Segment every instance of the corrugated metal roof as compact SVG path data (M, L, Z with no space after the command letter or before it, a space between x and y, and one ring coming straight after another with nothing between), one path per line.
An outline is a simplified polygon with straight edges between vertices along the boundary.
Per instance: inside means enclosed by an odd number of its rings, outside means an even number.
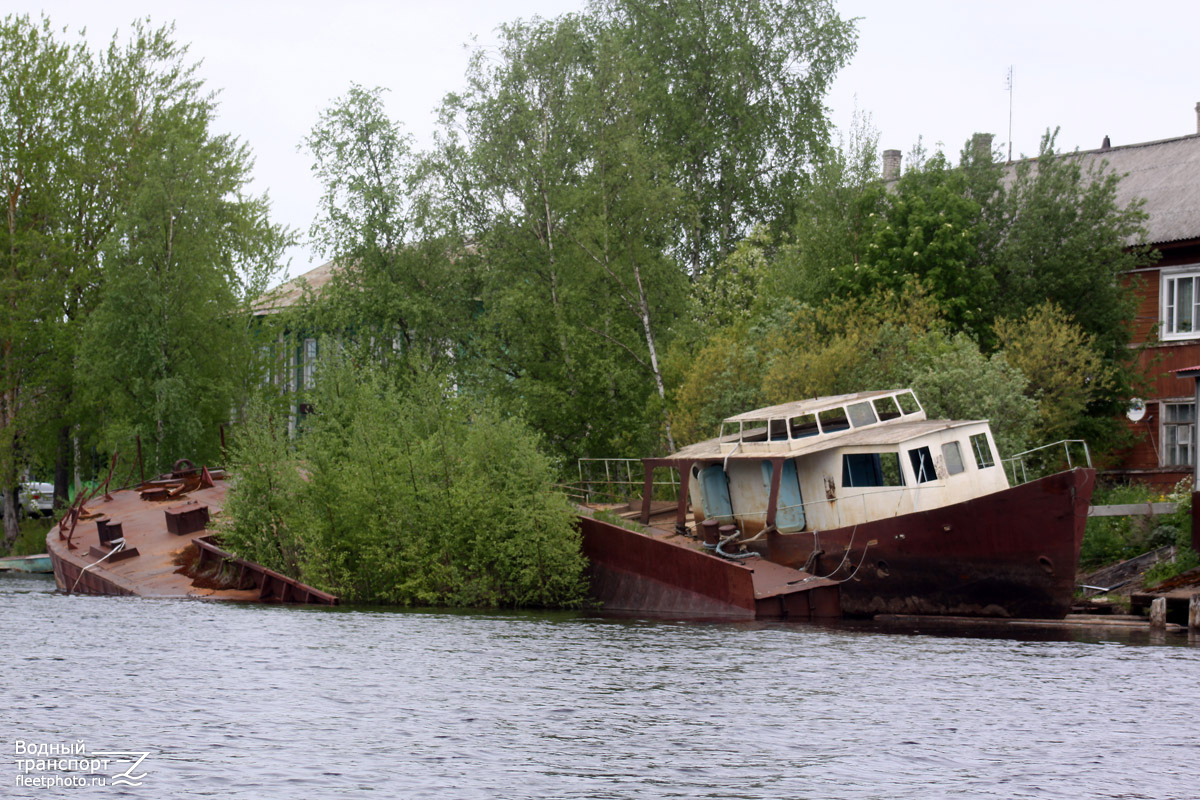
M1200 238L1200 133L1177 138L1077 152L1086 169L1107 160L1109 170L1123 176L1117 191L1117 202L1122 208L1138 197L1145 201L1147 235L1145 243L1159 244Z

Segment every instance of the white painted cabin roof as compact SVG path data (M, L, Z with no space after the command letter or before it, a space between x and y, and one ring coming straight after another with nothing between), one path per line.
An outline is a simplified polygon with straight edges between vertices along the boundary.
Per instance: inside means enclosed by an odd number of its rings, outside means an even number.
M671 458L705 460L722 459L727 456L733 461L740 458L757 459L776 457L791 458L837 448L865 446L894 446L935 432L988 424L986 420L891 420L863 428L823 434L806 439L775 442L771 441L747 443L729 453L729 446L738 443L738 434L712 439L685 447L677 451Z

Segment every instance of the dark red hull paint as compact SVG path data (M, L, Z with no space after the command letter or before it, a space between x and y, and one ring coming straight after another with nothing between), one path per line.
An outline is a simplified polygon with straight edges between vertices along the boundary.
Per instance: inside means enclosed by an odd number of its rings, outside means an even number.
M802 569L807 562L816 540L824 552L809 569L817 575L841 580L841 605L845 615L866 616L882 613L931 614L1060 619L1068 613L1074 596L1076 569L1095 477L1094 469L1074 469L960 504L837 530L770 535L763 554L774 562Z
M759 566L731 562L685 546L581 515L580 522L584 555L589 559L592 596L607 610L682 616L696 618L774 618L809 619L839 617L838 586L829 581L807 580L802 584L795 580L802 574L754 559Z

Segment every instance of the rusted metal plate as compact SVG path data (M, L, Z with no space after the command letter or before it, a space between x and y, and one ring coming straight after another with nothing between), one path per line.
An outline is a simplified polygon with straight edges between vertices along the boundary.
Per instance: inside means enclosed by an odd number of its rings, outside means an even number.
M328 605L336 605L339 601L336 596L322 591L258 564L235 556L223 550L206 536L192 540L199 553L197 565L207 571L224 571L230 581L239 589L257 588L259 600L286 603L310 603Z
M651 529L645 534L596 519L585 513L580 516L584 553L589 559L592 594L607 610L674 615L702 618L811 617L815 607L823 614L837 616L836 583L814 579L804 572L752 557L749 564L725 560L705 553L697 540ZM825 596L816 605L790 597L819 590L833 593L835 599L832 607Z
M75 530L72 543L60 536L57 525L47 536L47 547L58 586L63 591L83 594L124 595L163 598L197 598L254 602L259 600L259 588L213 588L195 583L190 577L178 571L179 562L192 547L192 541L203 536L203 529L178 535L168 530L164 513L169 508L165 502L142 499L155 496L153 489L165 488L172 492L184 488L197 507L204 507L210 516L218 515L223 506L227 487L222 474L198 470L189 482L168 481L144 484L136 489L112 492L108 497L92 499L88 504L90 514L104 520L110 529L114 520L119 520L127 549L138 551L139 557L120 560L117 555L100 561L110 550L98 547L93 553L92 545L99 545L99 534L89 525ZM284 594L290 598L316 597L293 589Z
M182 505L169 508L164 511L166 528L172 534L179 536L204 530L207 526L210 518L208 506L193 500Z
M840 580L843 613L856 616L883 614L930 614L1032 618L1061 618L1072 608L1076 569L1094 476L1092 469L1076 469L963 503L839 529L768 535L764 552L772 561L799 568L807 566L816 574ZM822 554L809 561L815 546Z

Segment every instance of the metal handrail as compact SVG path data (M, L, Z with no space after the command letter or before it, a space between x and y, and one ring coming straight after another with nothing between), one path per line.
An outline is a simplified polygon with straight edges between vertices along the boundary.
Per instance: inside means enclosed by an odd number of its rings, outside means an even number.
M641 459L625 458L579 458L577 464L579 479L573 489L583 493L586 502L590 502L598 496L605 496L615 499L627 500L631 497L639 497L644 487L644 466ZM678 496L679 486L674 469L669 469L669 480L652 480L652 490L661 487L670 487L673 495ZM585 465L602 465L604 472L603 478L593 477L591 469L585 476ZM618 497L614 487L628 487L626 497Z
M1018 485L1029 482L1028 472L1026 466L1026 457L1039 452L1060 446L1064 448L1068 469L1073 469L1074 465L1072 460L1070 444L1082 444L1085 462L1088 468L1093 467L1089 447L1084 439L1061 440L1015 454L1006 459L1002 459L1002 463L1011 465L1013 484ZM1021 480L1017 480L1017 469L1019 465L1021 472Z

